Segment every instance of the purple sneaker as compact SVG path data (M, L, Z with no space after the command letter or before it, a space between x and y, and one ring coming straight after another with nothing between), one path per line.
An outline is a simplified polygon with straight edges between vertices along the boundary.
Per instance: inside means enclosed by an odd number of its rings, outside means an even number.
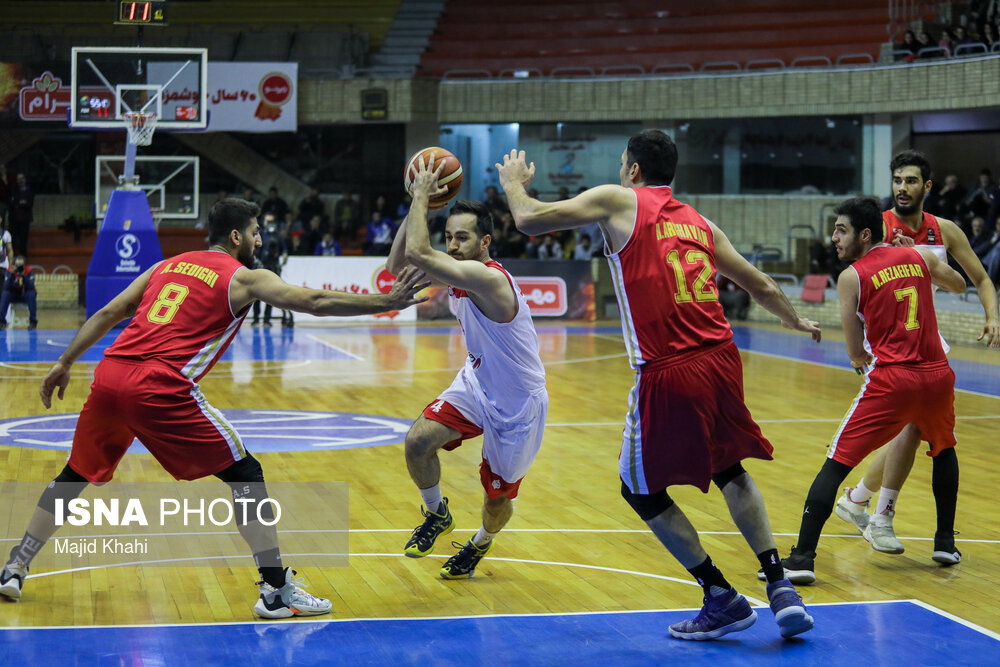
M715 595L708 595L704 598L703 607L696 617L678 622L669 626L669 632L675 638L698 641L717 638L730 633L743 630L753 625L758 616L743 596L733 588Z
M807 612L801 597L787 578L767 585L767 595L782 637L788 638L805 632L813 628L814 620Z

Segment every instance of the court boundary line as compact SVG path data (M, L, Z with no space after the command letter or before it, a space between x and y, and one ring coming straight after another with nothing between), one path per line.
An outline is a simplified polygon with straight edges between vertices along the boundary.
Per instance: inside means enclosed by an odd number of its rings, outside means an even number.
M305 623L314 624L337 624L367 622L379 622L446 621L515 618L541 618L552 617L666 613L699 611L701 608L662 608L658 609L613 610L529 613L495 613L448 616L359 617L355 618L298 618L290 622L285 619L258 619L247 621L205 622L148 624L66 625L44 626L0 626L0 631L92 630L209 627L250 626L268 625L294 627ZM809 607L846 606L900 604L911 604L948 619L992 639L1000 641L1000 634L914 598L895 600L882 600L811 603Z
M313 334L305 334L306 338L310 339L320 344L347 356L356 361L366 361L366 359L350 352L332 343L323 340Z

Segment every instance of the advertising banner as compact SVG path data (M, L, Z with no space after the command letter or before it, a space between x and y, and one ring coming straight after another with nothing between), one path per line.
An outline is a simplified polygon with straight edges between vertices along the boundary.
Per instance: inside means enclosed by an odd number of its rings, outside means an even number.
M210 62L208 70L208 101L210 113L209 131L270 132L297 131L297 83L298 63L254 62Z
M395 276L385 268L385 258L373 257L290 257L282 270L281 278L290 284L317 289L323 289L358 294L389 293L395 281ZM415 321L417 316L415 307L411 307L404 310L349 318L328 318L296 313L295 318L296 323L334 324L338 321L349 320L386 322Z

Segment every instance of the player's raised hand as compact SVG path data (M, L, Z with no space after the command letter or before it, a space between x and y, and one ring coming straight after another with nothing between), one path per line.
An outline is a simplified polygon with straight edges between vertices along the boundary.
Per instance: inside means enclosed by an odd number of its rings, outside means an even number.
M818 343L821 341L821 327L819 323L815 321L799 317L797 321L791 323L782 321L782 325L786 328L810 334L811 338Z
M64 397L64 393L70 379L70 366L57 362L49 371L40 384L39 394L42 402L46 409L51 408L51 401L54 390L58 387L58 397L61 401Z
M447 193L447 188L440 185L439 180L441 174L446 165L445 161L442 159L436 169L431 169L430 165L432 165L436 159L436 153L430 153L429 160L426 164L422 155L419 156L415 165L415 174L413 179L412 194L416 195L419 193L425 194L429 199Z
M427 301L429 297L417 298L416 294L428 287L432 283L427 279L424 272L412 266L407 266L396 278L394 285L388 294L392 309L398 310Z
M989 319L984 325L982 333L977 340L982 341L985 337L987 347L996 349L1000 349L1000 322L994 319Z
M519 184L526 189L531 182L535 174L535 166L532 161L529 165L526 161L525 152L514 149L503 157L503 164L495 164L499 177L501 186L507 192L508 186Z

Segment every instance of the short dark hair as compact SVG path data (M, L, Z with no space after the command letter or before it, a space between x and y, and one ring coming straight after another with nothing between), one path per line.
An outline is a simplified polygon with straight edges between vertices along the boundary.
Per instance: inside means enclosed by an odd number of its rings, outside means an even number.
M460 214L473 214L476 218L476 227L480 238L486 235L494 235L494 222L489 208L483 202L464 200L458 200L453 206L448 217Z
M243 232L254 218L260 215L260 208L257 204L236 197L222 199L214 204L210 210L208 219L209 235L209 244L213 245L225 241L233 230Z
M875 197L855 197L844 201L834 208L834 214L847 217L855 231L858 235L864 229L870 229L873 243L881 243L884 237L884 225L880 203Z
M898 169L909 166L915 166L920 169L922 181L925 182L931 178L931 166L925 154L915 150L905 150L895 156L890 163L890 173L894 173Z
M643 182L649 185L670 185L675 176L678 159L678 154L676 146L670 137L660 130L646 130L630 137L627 147L627 166L637 163L640 168Z

